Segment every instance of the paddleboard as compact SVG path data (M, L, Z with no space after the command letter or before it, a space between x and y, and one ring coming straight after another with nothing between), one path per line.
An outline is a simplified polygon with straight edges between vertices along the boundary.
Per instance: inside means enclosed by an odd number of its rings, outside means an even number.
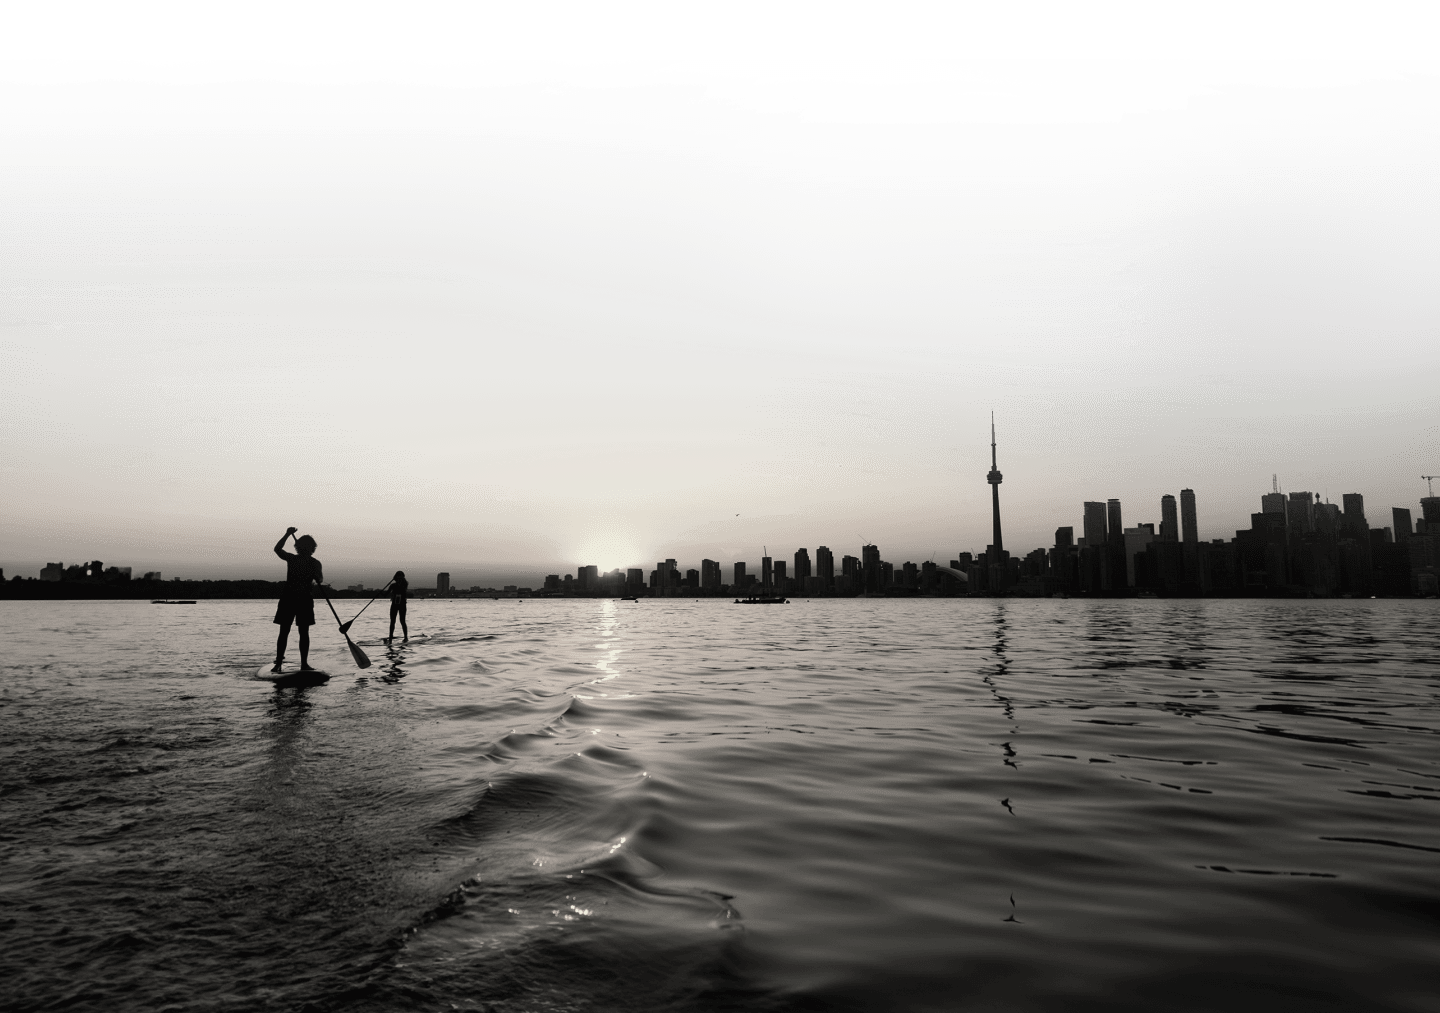
M288 662L283 665L280 672L273 672L273 662L262 665L257 674L258 679L286 686L320 685L328 681L331 677L330 673L319 669L301 670L298 665Z

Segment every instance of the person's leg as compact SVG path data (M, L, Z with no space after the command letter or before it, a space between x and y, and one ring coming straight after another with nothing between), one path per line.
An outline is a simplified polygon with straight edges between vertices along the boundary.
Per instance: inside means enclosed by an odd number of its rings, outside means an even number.
M392 599L390 610L389 629L389 633L386 639L393 640L394 631L397 614L399 610L397 605Z
M404 640L408 642L408 625L406 619L406 611L403 607L400 611L400 618Z
M291 621L288 619L282 623L277 639L276 657L274 667L271 671L279 671L284 659L286 651L289 632L290 632Z
M302 622L298 627L299 633L299 645L301 664L301 670L309 669L308 661L309 639L309 627Z

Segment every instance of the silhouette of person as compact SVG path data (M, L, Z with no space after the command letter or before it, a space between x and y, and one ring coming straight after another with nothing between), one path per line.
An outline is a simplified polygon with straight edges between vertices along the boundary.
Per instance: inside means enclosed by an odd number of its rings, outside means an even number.
M300 536L295 539L296 555L284 550L286 540L295 534L298 528L290 527L274 547L275 554L287 562L286 587L279 601L273 622L281 626L277 640L276 659L272 672L280 672L292 623L299 626L299 646L302 672L312 670L308 664L309 628L315 624L312 584L323 584L322 564L313 554L318 545L311 535Z
M393 640L395 625L398 616L402 629L404 641L408 641L408 626L406 620L408 589L408 581L403 571L397 570L391 582L389 635L386 640Z

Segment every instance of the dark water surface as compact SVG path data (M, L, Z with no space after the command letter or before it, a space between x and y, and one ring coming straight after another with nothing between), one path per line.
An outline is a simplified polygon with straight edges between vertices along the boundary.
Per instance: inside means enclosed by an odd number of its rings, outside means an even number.
M317 660L340 673L323 687L277 690L253 677L274 646L271 602L72 602L0 604L6 646L0 690L0 976L7 1010L423 1010L562 1011L741 1010L1440 1010L1440 610L1433 601L1221 601L829 600L758 609L715 601L415 602L412 627L431 636L392 650L376 644L383 615L358 626L376 666L357 673L332 626L316 628Z

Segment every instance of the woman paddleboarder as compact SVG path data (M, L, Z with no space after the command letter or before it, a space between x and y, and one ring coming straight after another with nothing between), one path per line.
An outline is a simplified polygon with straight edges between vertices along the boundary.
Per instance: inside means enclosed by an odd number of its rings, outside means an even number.
M290 526L274 547L274 553L287 563L286 587L279 601L273 622L281 626L277 641L276 659L272 672L281 673L291 625L296 623L299 628L300 669L306 672L312 670L308 663L309 627L314 625L313 584L323 584L323 574L320 561L313 556L317 546L315 539L309 535L297 537L295 541L296 555L284 550L285 543L298 529Z
M396 620L398 616L402 629L404 641L408 641L408 626L406 622L406 615L408 591L408 581L402 570L397 570L391 582L389 634L386 640L393 641Z

